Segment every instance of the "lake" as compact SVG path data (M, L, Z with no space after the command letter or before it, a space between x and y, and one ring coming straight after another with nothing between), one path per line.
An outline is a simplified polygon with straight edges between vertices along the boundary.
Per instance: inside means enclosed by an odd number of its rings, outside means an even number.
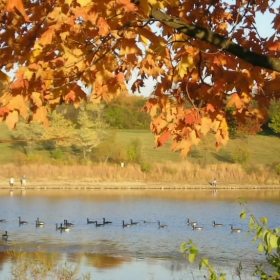
M190 264L180 251L181 244L190 239L197 245L200 252L200 256L208 258L212 264L226 272L234 278L236 265L241 261L246 279L253 279L250 275L254 268L256 263L263 261L263 256L258 253L256 244L251 244L252 237L246 238L248 227L248 220L240 220L239 215L243 208L237 201L240 196L247 200L248 209L258 218L265 216L269 218L269 226L273 228L280 226L280 190L220 190L216 192L208 190L60 190L15 190L11 193L7 190L0 190L0 219L6 219L0 225L1 234L7 231L9 236L7 241L0 240L0 279L11 279L10 272L13 260L9 254L4 253L9 250L26 252L25 257L34 257L34 252L51 259L62 266L65 262L73 267L77 266L79 275L90 273L92 279L114 280L129 279L139 280L145 279L149 280L156 279L166 280L175 279L204 279L198 270L198 263ZM64 220L75 225L67 233L56 229L56 224L60 225ZM88 224L87 219L103 223L103 218L113 223L98 227L93 223ZM200 231L194 230L187 223L187 218L204 228ZM125 229L121 222L130 223L130 219L140 224ZM231 233L230 224L237 228L243 229L241 233ZM35 222L37 218L45 222L44 227L37 227ZM223 227L213 227L212 220L222 223ZM168 226L167 228L158 228L158 221ZM19 225L19 217L28 223Z

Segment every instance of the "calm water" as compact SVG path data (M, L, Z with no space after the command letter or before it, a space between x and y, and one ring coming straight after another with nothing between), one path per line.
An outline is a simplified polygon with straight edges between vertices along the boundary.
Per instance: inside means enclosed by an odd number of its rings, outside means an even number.
M224 269L232 275L236 264L241 260L245 270L249 273L254 267L256 262L264 260L257 252L257 245L250 242L252 238L246 239L246 235L248 220L240 221L239 215L243 208L235 201L239 197L243 197L247 200L249 209L258 217L269 217L269 227L280 227L280 191L221 191L214 193L210 191L172 190L157 191L123 190L54 190L50 191L42 190L28 190L24 192L16 189L11 195L7 189L0 192L0 219L5 219L6 223L0 223L0 232L8 231L9 237L8 241L0 240L0 252L11 249L29 252L46 252L59 262L78 265L81 273L90 272L93 279L115 280L128 279L159 279L163 280L178 279L196 279L203 278L197 271L197 264L191 266L180 252L180 245L185 241L191 239L197 244L202 256L210 259L215 265ZM8 279L11 263L11 259L3 252L0 256L0 279ZM66 219L74 225L69 232L60 232L55 229L57 223L61 223ZM114 223L97 228L94 224L87 224L87 218L101 222L103 217ZM187 218L196 222L203 227L203 231L194 231L186 222ZM140 225L127 228L122 228L122 220L129 224L131 218ZM241 234L231 233L229 224L244 230ZM44 227L35 227L35 221L37 217L45 223ZM212 227L212 220L225 225L217 228ZM158 228L157 220L164 224L169 228ZM19 225L19 216L29 224ZM145 219L151 223L144 223Z

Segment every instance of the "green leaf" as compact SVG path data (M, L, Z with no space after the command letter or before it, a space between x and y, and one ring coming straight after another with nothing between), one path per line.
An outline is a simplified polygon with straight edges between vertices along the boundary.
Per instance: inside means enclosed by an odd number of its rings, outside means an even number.
M277 245L279 237L275 236L277 235L271 234L269 241L270 242L270 246L274 249L278 248L278 245Z
M247 214L245 210L243 210L240 215L240 219L244 220L245 218L246 220L246 216Z
M265 217L261 218L260 219L260 220L263 225L267 225L268 221L269 220Z
M182 243L180 247L181 253L185 253L187 250L187 245L185 241L184 243Z
M201 262L201 266L204 267L208 267L209 265L209 260L205 258L203 258Z
M262 253L264 251L264 247L262 243L260 243L258 247L258 251Z
M189 254L189 261L190 263L194 263L195 262L196 254Z

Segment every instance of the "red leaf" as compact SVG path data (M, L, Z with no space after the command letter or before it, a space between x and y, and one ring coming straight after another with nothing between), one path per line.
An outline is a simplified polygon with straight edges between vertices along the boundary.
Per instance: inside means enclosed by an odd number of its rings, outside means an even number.
M165 143L169 141L169 136L170 138L171 132L169 131L167 131L163 133L157 140L157 147L162 147Z
M0 117L6 116L10 111L10 110L5 107L0 107Z

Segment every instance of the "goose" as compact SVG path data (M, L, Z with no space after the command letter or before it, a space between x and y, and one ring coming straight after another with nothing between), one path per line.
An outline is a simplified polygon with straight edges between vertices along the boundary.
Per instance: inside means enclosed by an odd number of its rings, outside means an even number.
M193 226L193 225L196 226L197 224L197 222L191 222L190 223L189 218L187 218L187 223L188 225Z
M99 223L96 221L95 220L96 227L103 227L104 225L104 223Z
M66 232L70 231L70 228L67 227L62 225L62 222L59 227L57 223L56 226L56 230L64 231L68 231Z
M233 228L233 226L234 225L230 224L231 228L231 232L237 232L238 233L242 231L242 230L237 228Z
M223 224L217 223L215 221L211 221L213 222L213 226L215 227L219 227L223 226Z
M192 225L194 231L195 230L202 230L203 228L203 227Z
M112 224L112 222L110 221L106 221L104 217L103 220L103 224Z
M6 220L4 219L0 219L0 222L6 222Z
M131 220L130 218L131 225L139 225L141 223L137 222L133 222L132 218Z
M36 222L36 226L39 227L45 226L44 225L45 223L44 222L39 220L39 218L37 218Z
M72 223L68 223L68 221L66 220L64 220L64 225L67 227L72 227L75 225Z
M125 224L124 219L122 222L123 229L125 227L130 227L132 225L130 224Z
M144 220L144 224L145 223L149 224L151 222L147 220Z
M27 224L27 221L22 221L20 216L19 218L18 216L19 220L19 225L26 224Z
M5 232L2 236L2 239L7 240L8 239L8 235L6 230Z
M158 228L167 228L169 226L167 225L162 225L161 226L160 221L158 221Z
M61 226L58 226L58 223L56 223L56 230L60 230L62 226L62 223Z
M90 221L88 217L87 219L87 224L93 224L97 222L95 221L91 220Z

